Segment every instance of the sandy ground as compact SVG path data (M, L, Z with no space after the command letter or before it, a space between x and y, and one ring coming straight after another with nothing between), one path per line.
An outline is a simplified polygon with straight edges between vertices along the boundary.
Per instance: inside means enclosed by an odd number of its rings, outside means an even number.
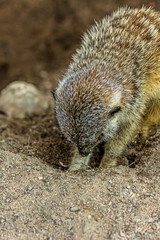
M125 158L129 160L131 166L121 166L110 169L103 169L93 168L84 172L69 173L68 171L56 168L52 162L60 162L67 166L71 153L71 147L63 137L49 113L39 122L39 118L24 120L22 124L7 121L3 115L0 119L1 127L0 129L1 133L0 141L1 145L0 166L0 233L1 239L90 239L160 239L160 173L160 129L143 144L134 143L128 149Z
M92 170L80 173L69 173L65 171L58 170L41 161L41 158L31 157L21 154L15 154L8 151L1 150L1 155L0 160L1 166L0 185L1 189L0 222L0 233L1 239L85 239L160 239L160 192L159 188L160 176L160 150L150 158L143 168L138 167L133 169L125 166L121 166L114 169L100 170Z
M59 78L69 63L72 54L79 43L81 33L96 19L100 18L120 6L128 4L132 6L150 5L160 10L160 1L113 1L109 0L91 1L40 0L36 1L26 0L15 0L11 1L0 1L0 16L1 26L0 47L1 58L0 63L0 89L4 88L10 81L21 80L34 83L48 98L52 105L44 116L37 116L23 120L10 120L4 115L0 113L0 239L4 240L17 239L25 240L30 239L41 240L58 240L63 239L68 240L127 239L125 240L136 239L156 240L160 239L160 127L155 133L151 132L150 136L145 143L140 143L138 139L130 145L124 155L124 159L127 165L109 169L100 169L96 168L98 160L93 159L91 169L84 172L69 173L66 169L57 168L54 163L61 163L65 166L69 165L72 146L66 140L59 130L54 114L54 104L50 95L50 90L56 85ZM101 153L97 152L96 159L100 159Z
M0 159L1 167L1 193L2 199L0 207L1 211L0 216L1 227L0 232L1 239L85 239L160 239L160 192L159 188L160 176L160 149L154 156L154 163L152 159L142 168L143 173L140 172L140 167L133 169L127 167L121 166L114 169L100 170L92 170L81 173L69 173L65 171L58 170L42 162L40 158L28 157L23 154L15 154L8 151L1 150L1 155Z

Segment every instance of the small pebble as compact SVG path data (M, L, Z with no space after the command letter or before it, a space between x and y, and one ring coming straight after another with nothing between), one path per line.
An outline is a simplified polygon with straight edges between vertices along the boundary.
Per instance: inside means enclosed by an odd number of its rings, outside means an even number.
M4 218L0 218L0 223L4 223L5 221L5 219Z
M26 167L26 170L31 170L31 167Z
M158 229L157 228L156 224L154 224L150 227L154 230Z
M39 178L38 176L38 180L41 180L39 181L43 180L43 178L41 175Z
M67 221L65 222L71 222L71 219L69 218L65 220Z
M120 231L120 236L122 237L126 237L126 234L124 232Z
M136 223L138 221L135 219L130 219L131 222Z
M73 206L75 207L71 207L70 210L72 212L76 212L80 210L78 207L79 206Z
M29 191L31 191L33 188L33 186L30 186L26 189Z
M18 218L19 217L19 213L14 213L14 217Z
M157 217L157 213L155 212L153 212L151 216L153 217Z

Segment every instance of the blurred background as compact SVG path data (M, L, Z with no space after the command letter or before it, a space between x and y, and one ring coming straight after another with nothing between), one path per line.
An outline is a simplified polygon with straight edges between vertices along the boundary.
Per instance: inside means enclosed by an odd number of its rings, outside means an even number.
M59 79L67 67L76 48L80 43L82 34L94 23L94 20L98 20L115 10L119 7L128 5L132 7L139 7L143 5L151 6L157 10L160 10L160 0L88 0L7 0L0 0L0 90L4 88L8 83L17 80L21 80L33 83L40 89L46 91L56 86Z

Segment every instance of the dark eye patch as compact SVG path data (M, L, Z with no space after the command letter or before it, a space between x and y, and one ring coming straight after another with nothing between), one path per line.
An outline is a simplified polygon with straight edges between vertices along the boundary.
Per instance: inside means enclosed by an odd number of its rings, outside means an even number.
M120 111L121 111L121 107L119 106L117 107L116 107L112 110L110 111L109 115L112 116L116 113Z

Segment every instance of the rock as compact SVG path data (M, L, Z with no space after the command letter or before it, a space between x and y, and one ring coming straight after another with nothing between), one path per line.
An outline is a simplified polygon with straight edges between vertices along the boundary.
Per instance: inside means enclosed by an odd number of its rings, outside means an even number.
M40 115L44 114L48 107L49 107L49 103L45 98L41 92L33 85L22 81L15 81L10 84L4 89L2 91L0 97L0 110L6 113L9 118L19 119L23 119L27 117L28 116Z
M71 213L72 212L76 212L80 210L78 207L79 206L74 206L70 208Z

